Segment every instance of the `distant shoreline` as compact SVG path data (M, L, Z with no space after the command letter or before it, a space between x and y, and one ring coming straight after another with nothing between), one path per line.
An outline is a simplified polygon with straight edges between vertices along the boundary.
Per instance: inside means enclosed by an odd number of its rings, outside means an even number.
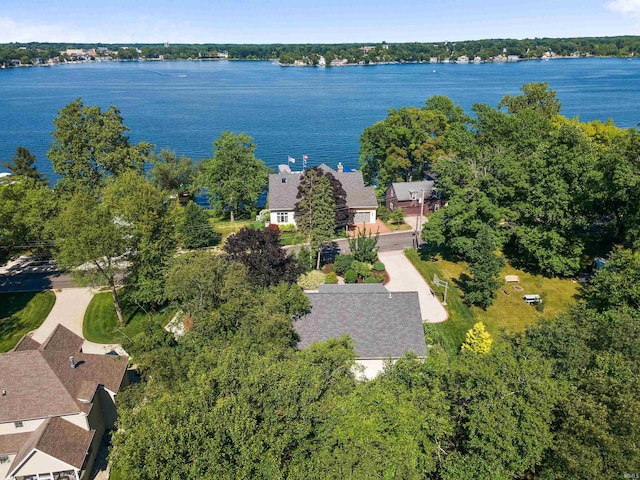
M152 58L125 60L116 59L102 60L81 60L52 63L14 65L10 66L0 65L0 70L6 70L37 67L54 67L63 65L109 63L134 63L157 62L166 62L170 63L179 62L217 62L221 61L238 62L270 62L281 67L293 67L297 68L302 67L331 68L362 66L399 65L413 65L417 64L438 65L472 65L490 63L515 63L533 61L548 62L546 61L561 60L618 59L637 60L639 57L599 56L591 55L593 56L578 57L577 56L558 56L547 58L525 58L502 60L497 60L489 59L478 62L469 61L467 62L456 62L454 59L448 62L440 61L435 62L429 61L407 61L344 63L337 65L288 64L278 62L277 59L266 59L214 58L180 59L164 59Z

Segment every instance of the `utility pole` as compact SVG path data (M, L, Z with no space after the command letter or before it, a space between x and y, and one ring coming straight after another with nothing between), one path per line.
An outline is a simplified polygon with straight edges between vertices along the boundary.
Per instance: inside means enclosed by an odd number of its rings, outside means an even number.
M422 221L423 217L424 205L424 189L422 189L421 192L421 199L420 218L420 226L418 240L422 239L421 238Z

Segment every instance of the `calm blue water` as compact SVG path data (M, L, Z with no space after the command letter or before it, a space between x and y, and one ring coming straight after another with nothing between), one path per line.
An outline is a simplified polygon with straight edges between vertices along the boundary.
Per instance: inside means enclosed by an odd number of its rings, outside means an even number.
M46 158L56 113L75 98L81 97L86 104L107 107L112 104L120 108L133 141L147 140L159 148L169 148L195 159L209 158L212 153L212 142L223 130L242 131L252 136L257 144L257 156L270 166L285 163L289 154L301 161L302 154L308 154L310 166L324 162L334 165L339 161L355 169L358 164L359 137L364 128L385 117L387 109L421 105L431 95L445 95L468 111L475 102L495 106L506 93L516 94L523 83L546 80L556 91L563 105L562 114L586 121L613 119L617 126L633 127L640 123L640 60L612 59L560 60L478 65L424 64L331 68L285 68L266 62L155 62L83 64L24 69L0 70L0 160L9 160L21 144L37 155L39 169L52 177L51 165Z

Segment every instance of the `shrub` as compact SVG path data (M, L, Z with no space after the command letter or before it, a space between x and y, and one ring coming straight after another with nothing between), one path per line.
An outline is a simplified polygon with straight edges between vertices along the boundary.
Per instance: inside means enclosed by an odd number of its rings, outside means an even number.
M312 270L300 276L297 283L300 287L306 290L316 290L320 284L325 283L325 274L317 270Z
M281 233L279 232L281 231L279 225L275 224L269 224L266 228L266 230L273 231L277 233Z
M305 270L303 271L307 272L313 268L313 261L310 250L304 246L302 246L299 251L297 257L300 262L303 266Z
M386 222L390 219L391 212L386 206L382 205L378 207L377 212L377 216L381 221Z
M355 260L354 260L351 265L351 269L355 270L359 277L365 278L369 276L371 271L371 265L366 263Z
M390 218L389 218L392 224L402 224L404 221L404 214L403 210L398 208L399 209L395 209L390 215Z
M268 209L264 209L260 211L258 215L257 220L263 223L267 223L270 219L270 210Z
M294 232L297 230L296 229L295 225L291 224L281 224L283 225L279 225L280 232Z
M375 284L380 283L378 279L374 276L369 276L371 277L366 277L364 283L369 284Z
M362 230L356 237L352 237L348 239L349 248L354 258L362 262L374 262L377 257L378 248L377 244L379 236L379 232L373 235Z
M352 269L350 269L345 272L345 283L352 284L357 282L358 276L357 272Z
M338 282L338 278L335 272L331 272L327 274L325 278L325 283L328 284L337 284Z
M350 268L354 260L352 255L348 254L339 255L334 259L333 268L337 274L342 275Z
M385 269L385 264L379 261L376 261L373 265L372 269L379 272L383 272Z

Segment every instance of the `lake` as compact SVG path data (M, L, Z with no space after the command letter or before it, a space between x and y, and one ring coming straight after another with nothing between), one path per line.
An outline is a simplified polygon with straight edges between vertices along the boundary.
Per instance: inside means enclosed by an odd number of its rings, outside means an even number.
M268 62L196 61L167 62L93 63L0 70L0 160L9 160L21 144L37 155L39 169L52 178L53 173L46 154L50 144L54 118L59 110L79 96L88 105L117 106L121 111L133 142L145 140L155 144L158 150L168 148L198 160L212 156L212 142L223 131L244 132L253 137L257 146L257 156L272 168L287 161L288 155L296 158L299 166L303 154L308 155L310 166L326 162L333 166L339 161L352 169L358 166L359 137L365 127L385 118L387 109L421 105L432 95L446 95L469 112L473 103L486 103L495 107L504 94L518 94L520 85L535 81L546 81L558 93L564 115L587 121L612 119L619 127L636 127L640 121L640 59L555 59L550 61L526 61L514 63L458 64L416 64L338 67L331 68L281 67Z

